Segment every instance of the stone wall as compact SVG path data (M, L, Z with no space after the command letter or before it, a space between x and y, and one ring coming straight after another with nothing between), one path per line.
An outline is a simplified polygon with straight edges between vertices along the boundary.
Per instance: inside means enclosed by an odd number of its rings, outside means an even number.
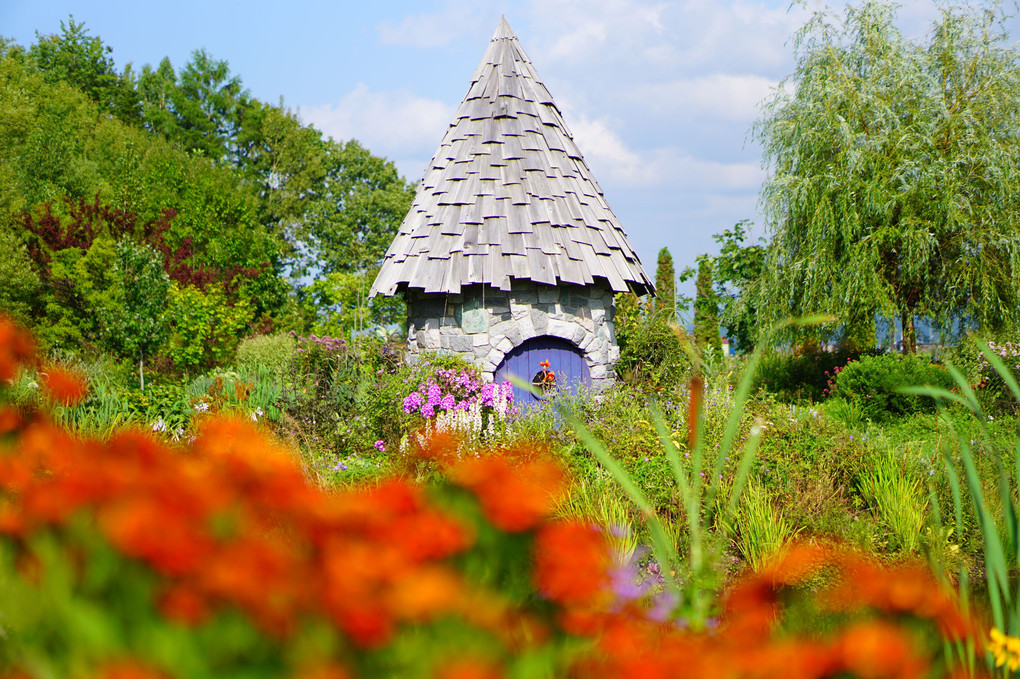
M475 361L489 380L507 352L529 339L546 335L564 339L576 345L584 355L589 369L593 388L601 389L614 381L614 366L619 356L613 325L613 291L600 286L553 286L515 281L511 293L480 285L470 286L457 295L434 294L428 295L416 290L405 293L408 305L408 350L412 355L422 351L439 350L462 354Z

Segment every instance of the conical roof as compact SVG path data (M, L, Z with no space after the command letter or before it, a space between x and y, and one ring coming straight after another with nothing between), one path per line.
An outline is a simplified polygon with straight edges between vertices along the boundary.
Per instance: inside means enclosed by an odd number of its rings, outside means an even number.
M427 293L460 293L462 286L484 283L509 291L512 278L553 285L564 283L591 285L600 279L614 291L646 293L654 288L575 143L557 107L504 17L472 78L471 84L420 184L413 203L386 255L370 294L392 295L405 288L419 289Z

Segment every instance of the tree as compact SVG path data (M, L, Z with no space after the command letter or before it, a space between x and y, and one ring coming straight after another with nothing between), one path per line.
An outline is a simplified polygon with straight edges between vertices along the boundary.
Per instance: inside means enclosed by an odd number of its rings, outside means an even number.
M851 330L872 322L877 313L900 320L904 331L904 351L915 351L914 319L920 315L944 326L966 318L991 330L1017 326L1020 273L1020 73L1017 49L1006 45L1000 9L943 8L925 43L907 41L894 26L895 9L881 1L848 7L841 23L828 14L817 13L796 36L797 69L772 96L754 130L770 172L760 194L771 237L759 299L765 323L810 312L832 312Z
M49 82L65 82L81 90L102 108L126 122L137 122L137 116L140 110L139 99L134 87L134 77L129 63L123 74L118 74L111 56L112 48L103 44L100 38L90 35L84 23L76 23L72 15L66 24L61 20L61 35L37 35L37 42L29 49L29 55Z
M413 200L414 190L398 173L393 163L372 154L355 140L340 144L330 139L325 142L326 179L322 198L310 210L308 250L325 272L339 271L356 273L378 264L395 235Z
M698 258L698 272L696 282L696 291L694 315L694 328L695 342L699 348L712 347L718 349L722 346L719 329L719 320L718 303L712 282L713 259L707 256L703 256Z
M105 335L111 347L138 360L140 389L145 390L144 366L146 357L151 357L166 341L169 329L167 309L171 282L163 268L161 255L150 246L122 239L116 245L116 257L112 273L113 283L109 292L110 304L96 306L106 330Z
M658 257L655 281L656 294L655 307L655 314L662 321L671 324L676 323L677 313L676 276L672 257L668 249L664 247L660 250Z
M32 301L41 285L41 281L33 269L25 246L12 230L0 226L0 315L7 315L24 324L29 322Z
M746 352L753 348L757 334L757 312L756 301L751 293L764 272L765 248L761 245L745 245L750 225L749 220L741 220L721 234L713 235L713 239L722 246L720 252L713 259L716 296L721 306L720 321L726 331L726 335L735 346L737 351Z

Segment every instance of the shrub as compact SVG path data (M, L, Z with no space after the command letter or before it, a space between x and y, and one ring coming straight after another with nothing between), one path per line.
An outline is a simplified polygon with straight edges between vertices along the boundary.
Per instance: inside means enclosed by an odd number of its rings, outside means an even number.
M680 335L685 332L676 326L669 325L653 317L651 317L628 335L626 343L621 343L621 354L616 366L617 373L624 379L639 384L646 384L654 389L673 388L681 384L690 374L691 362L684 348L684 342L691 344L691 339Z
M278 375L282 376L286 371L295 355L296 343L295 336L281 333L272 335L263 335L247 338L241 341L237 349L236 360L238 367L253 370L260 368L266 368Z
M835 371L850 362L875 353L844 349L827 351L815 345L810 345L786 352L773 351L763 357L754 381L756 390L765 390L785 399L817 402L824 398L828 382Z
M833 396L855 401L860 404L864 417L877 421L883 421L892 417L936 410L934 400L927 396L899 393L901 387L929 385L948 389L953 386L952 378L943 366L933 364L921 357L914 355L887 354L878 356L866 356L847 365L838 375L831 390Z

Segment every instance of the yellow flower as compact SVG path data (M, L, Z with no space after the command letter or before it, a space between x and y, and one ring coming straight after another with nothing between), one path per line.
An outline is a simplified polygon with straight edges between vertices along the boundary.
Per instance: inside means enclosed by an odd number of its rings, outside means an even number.
M1001 667L1005 664L1010 671L1014 672L1020 669L1020 638L1009 636L1004 634L994 626L989 633L990 640L987 646L988 651L992 653L995 659L996 667Z

